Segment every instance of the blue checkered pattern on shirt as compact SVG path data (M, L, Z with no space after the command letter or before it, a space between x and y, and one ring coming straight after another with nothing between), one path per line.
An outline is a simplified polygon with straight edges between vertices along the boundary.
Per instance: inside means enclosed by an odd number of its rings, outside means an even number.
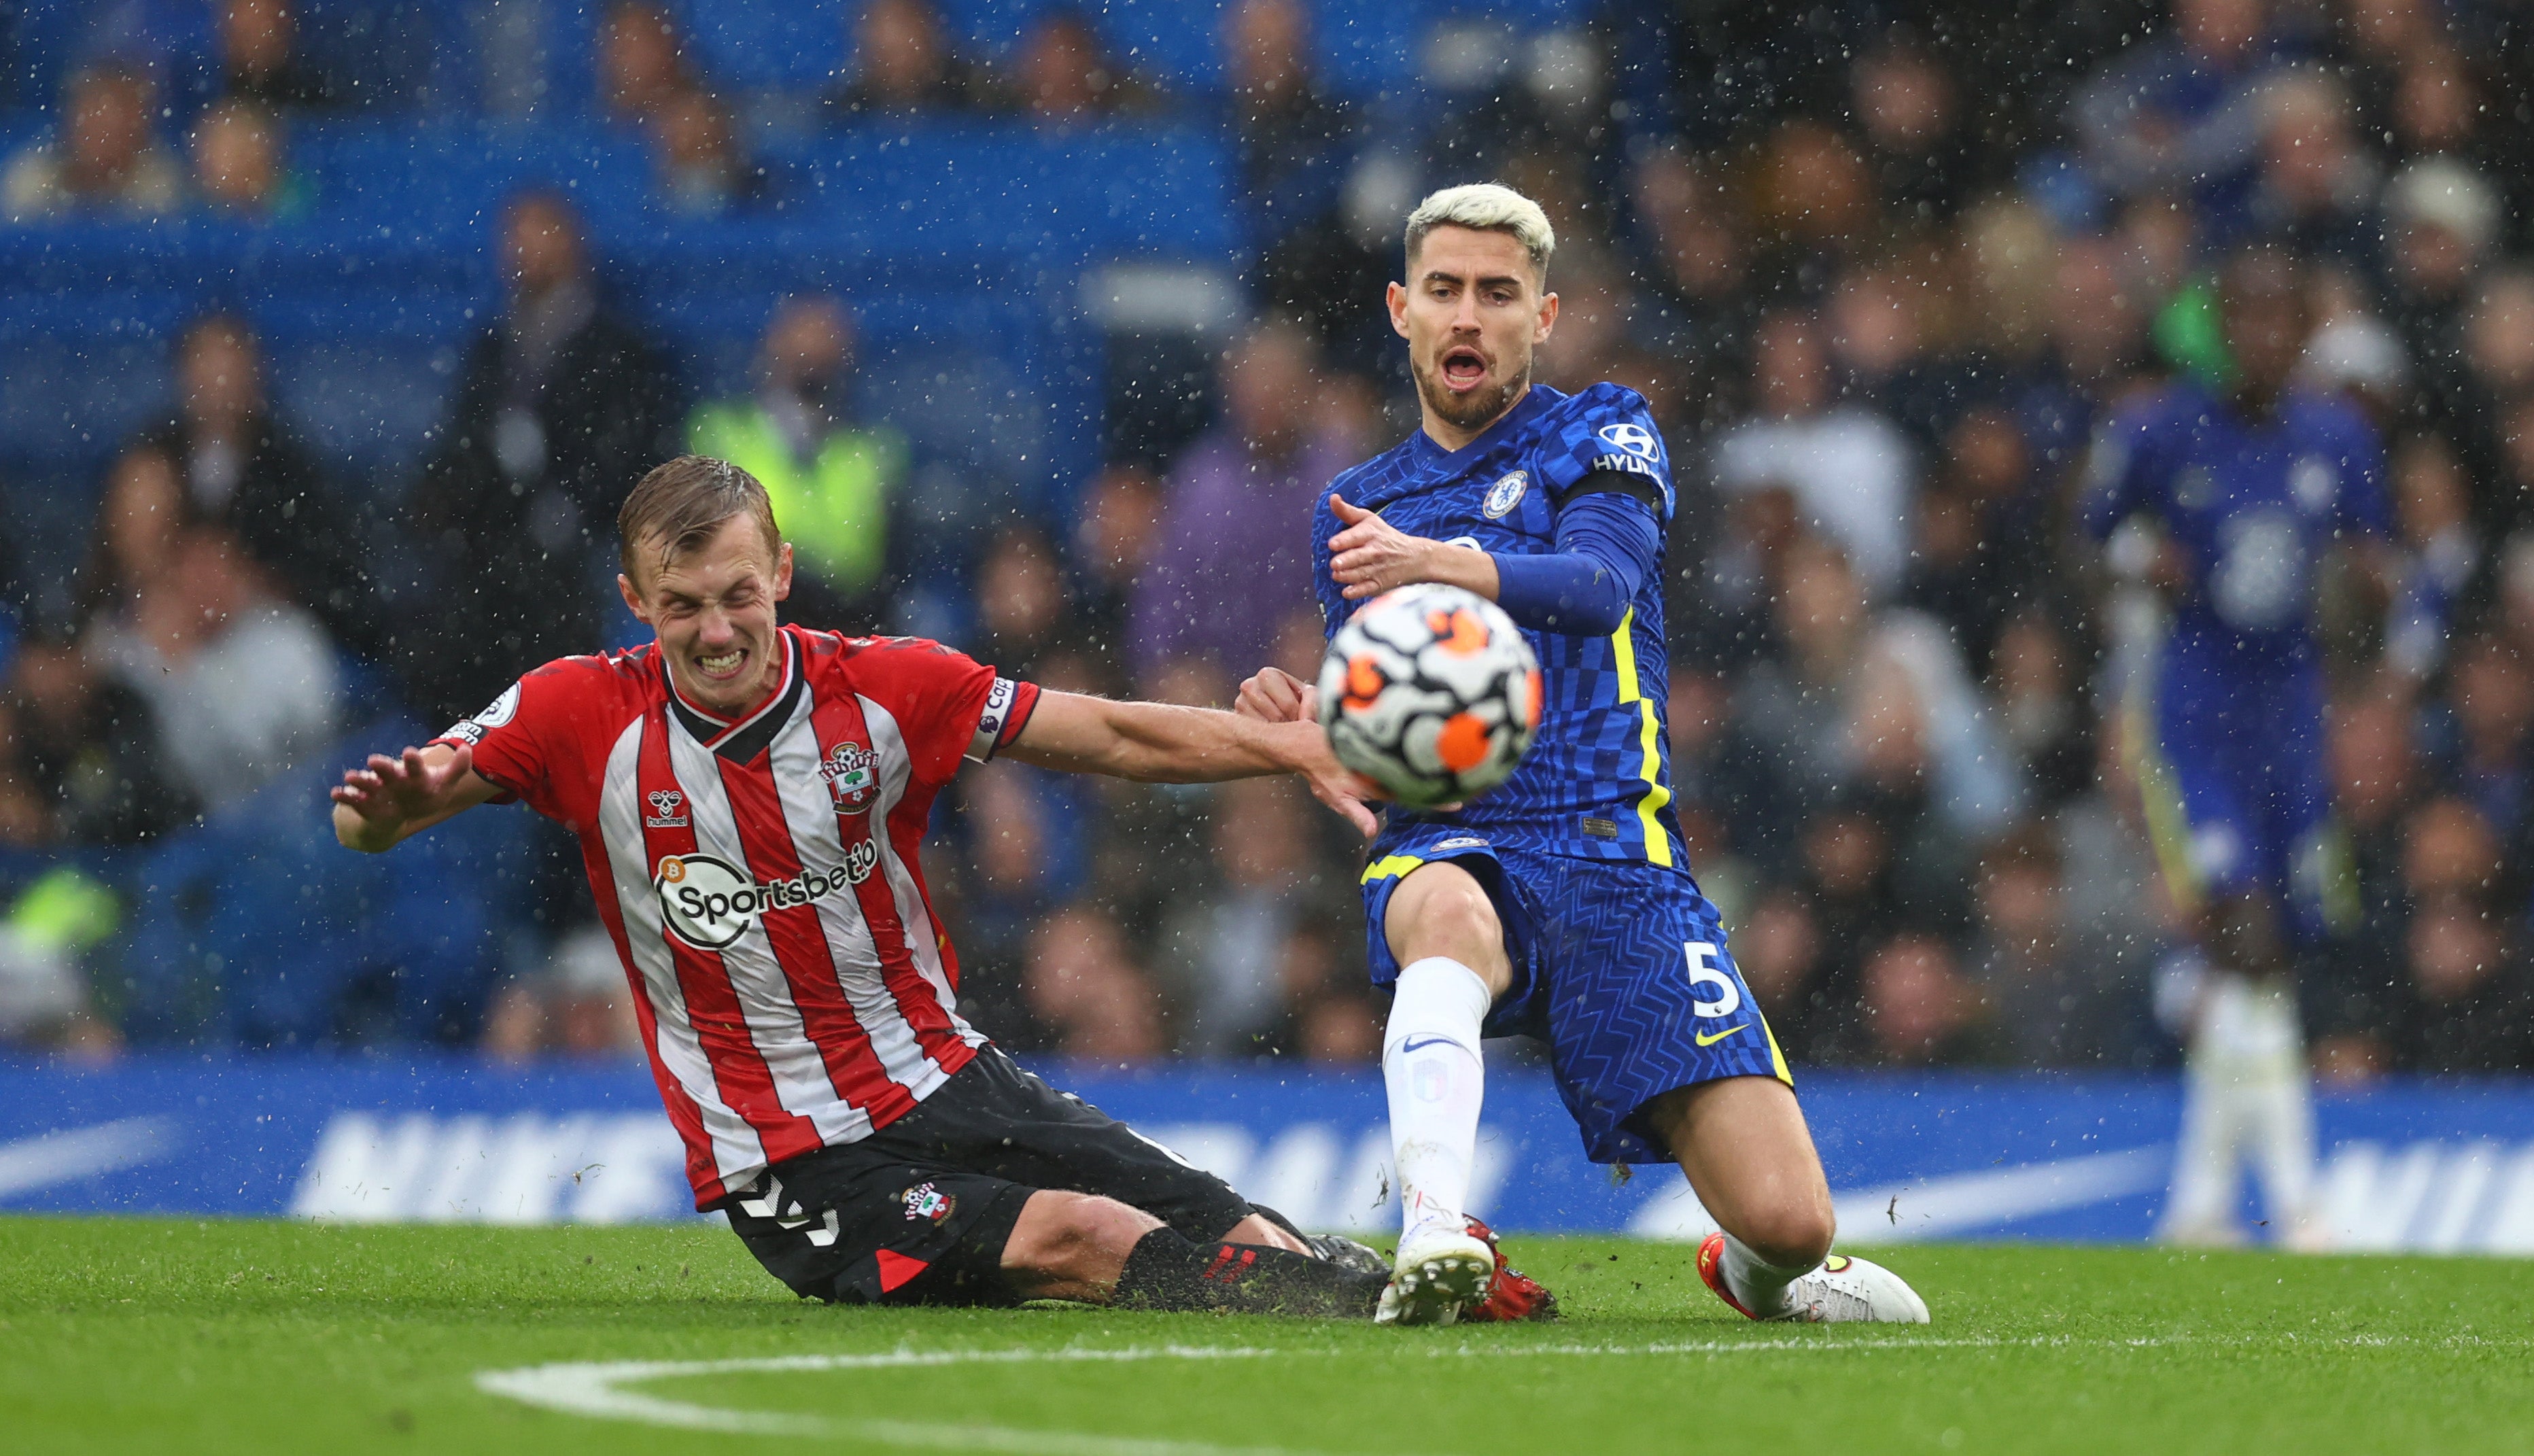
M1495 842L1551 854L1687 867L1670 802L1665 711L1668 674L1663 642L1661 573L1643 582L1622 632L1601 637L1527 632L1543 671L1543 715L1534 746L1511 779L1453 815L1418 814L1393 809L1374 857L1411 829L1445 822ZM1642 395L1607 382L1569 395L1537 384L1509 414L1462 451L1446 452L1421 430L1398 447L1338 476L1330 490L1413 535L1467 544L1496 554L1552 552L1557 498L1598 469L1639 475L1656 487L1666 523L1676 503L1666 449ZM1323 494L1313 516L1314 585L1331 636L1354 610L1330 576L1329 541L1341 528Z

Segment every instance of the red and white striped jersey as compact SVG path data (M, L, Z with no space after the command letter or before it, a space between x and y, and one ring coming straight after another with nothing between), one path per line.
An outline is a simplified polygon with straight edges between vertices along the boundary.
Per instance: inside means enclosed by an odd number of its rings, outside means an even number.
M917 852L934 799L966 758L981 761L1020 732L1038 693L931 640L852 637L785 626L783 679L761 705L737 721L702 712L675 692L656 646L557 660L529 673L488 707L436 741L473 744L477 773L578 833L594 897L626 966L655 1080L681 1136L699 1209L748 1184L766 1164L866 1136L911 1110L971 1059L985 1039L956 1013L957 960L923 880Z

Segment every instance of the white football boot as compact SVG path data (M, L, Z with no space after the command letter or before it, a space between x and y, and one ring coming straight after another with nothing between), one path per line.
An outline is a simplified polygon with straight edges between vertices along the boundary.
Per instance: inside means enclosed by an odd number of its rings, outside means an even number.
M1867 1260L1832 1253L1820 1267L1787 1285L1788 1307L1777 1314L1764 1316L1747 1307L1729 1290L1721 1268L1725 1235L1714 1232L1701 1244L1697 1264L1700 1277L1731 1307L1751 1318L1779 1322L1882 1322L1926 1324L1931 1318L1924 1301L1895 1273Z
M1381 1295L1375 1316L1376 1323L1456 1324L1466 1308L1485 1301L1496 1271L1495 1255L1487 1242L1470 1233L1435 1224L1404 1238L1395 1260L1392 1280Z

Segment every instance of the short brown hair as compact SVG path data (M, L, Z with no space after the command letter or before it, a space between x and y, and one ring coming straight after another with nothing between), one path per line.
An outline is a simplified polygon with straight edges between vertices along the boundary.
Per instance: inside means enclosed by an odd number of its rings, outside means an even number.
M619 514L620 561L624 573L640 586L636 550L657 541L656 563L662 567L706 543L726 520L744 514L755 519L771 551L779 555L781 539L767 491L752 474L727 460L689 454L650 469L629 496Z

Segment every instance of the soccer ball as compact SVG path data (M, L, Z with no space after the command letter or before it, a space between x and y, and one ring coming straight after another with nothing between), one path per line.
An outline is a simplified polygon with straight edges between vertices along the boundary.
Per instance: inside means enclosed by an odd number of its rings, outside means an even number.
M1368 601L1337 632L1322 665L1317 714L1339 761L1385 787L1403 806L1425 808L1471 800L1509 777L1531 743L1540 714L1540 678L1535 654L1514 624L1497 605L1459 587L1426 583L1397 588Z

